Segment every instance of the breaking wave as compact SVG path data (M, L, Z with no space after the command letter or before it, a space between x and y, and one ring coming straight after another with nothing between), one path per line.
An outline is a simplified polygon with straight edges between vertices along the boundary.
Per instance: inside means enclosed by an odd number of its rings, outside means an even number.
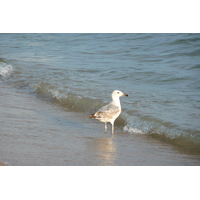
M1 77L5 77L9 76L13 69L12 66L5 63L4 62L0 62L0 75Z
M79 95L71 92L67 93L66 92L62 90L56 89L52 85L47 83L41 82L41 83L34 85L34 89L37 94L38 95L43 98L56 104L58 104L68 110L78 112L85 112L89 113L95 111L93 110L97 109L104 104L103 103L101 100L97 101L90 98Z
M150 136L159 139L163 141L172 143L184 148L188 152L196 153L200 154L200 138L198 137L198 133L193 130L182 130L177 126L172 123L162 121L162 120L154 118L150 116L144 115L140 115L135 111L128 111L124 110L120 116L116 121L115 126L127 133L132 134L142 134ZM34 85L34 90L39 97L65 108L66 110L85 113L86 117L87 116L93 113L102 106L107 102L104 102L100 99L94 99L82 96L71 92L67 93L63 90L56 89L56 87L48 83L42 82Z

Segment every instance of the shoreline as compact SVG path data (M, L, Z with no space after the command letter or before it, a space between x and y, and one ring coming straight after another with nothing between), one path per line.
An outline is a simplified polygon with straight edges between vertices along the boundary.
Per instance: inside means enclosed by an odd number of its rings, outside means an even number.
M9 86L2 84L0 88L1 102L0 108L2 113L1 139L0 144L1 155L0 160L8 166L63 166L173 166L183 166L200 165L200 156L190 155L180 152L177 148L172 145L159 141L154 138L144 135L124 133L117 128L113 139L111 136L111 127L108 125L108 134L103 133L104 129L103 123L93 120L87 118L85 113L68 112L62 108L52 103L43 101L35 96L21 91Z
M5 165L4 164L0 162L0 166L7 166Z

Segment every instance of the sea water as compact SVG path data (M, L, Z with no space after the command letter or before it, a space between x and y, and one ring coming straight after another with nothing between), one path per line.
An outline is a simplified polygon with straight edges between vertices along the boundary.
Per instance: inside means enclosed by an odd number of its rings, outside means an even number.
M198 152L200 151L200 60L200 34L133 34L0 34L0 82L4 83L25 91L35 96L42 101L46 101L59 106L67 111L81 113L87 116L93 113L102 106L111 101L111 92L116 89L128 94L129 98L121 97L122 113L114 125L124 133L141 134L148 135L178 144L182 144L183 148L191 147Z

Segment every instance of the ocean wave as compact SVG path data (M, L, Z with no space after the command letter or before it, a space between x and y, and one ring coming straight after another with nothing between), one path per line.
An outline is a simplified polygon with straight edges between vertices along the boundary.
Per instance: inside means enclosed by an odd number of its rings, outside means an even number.
M42 83L36 84L34 85L34 89L37 94L38 95L47 100L51 101L56 104L58 104L68 110L78 112L85 112L89 114L97 109L104 104L103 103L101 100L93 99L86 97L82 96L82 95L70 92L66 93L66 91L62 89L59 89L52 85L48 83L40 82Z
M189 68L192 69L200 69L200 64L195 64L197 65L193 65L192 67Z
M4 62L0 62L0 76L5 77L9 76L13 69L13 67L12 66L5 63Z
M191 130L182 130L178 127L172 124L164 122L158 122L158 120L153 118L150 120L145 121L144 119L136 117L137 116L129 116L127 117L132 118L132 121L126 117L126 124L123 129L123 131L132 134L140 134L149 136L157 139L163 142L168 143L169 143L178 147L183 151L185 151L185 153L200 154L200 137L198 137L199 133L198 131L195 132Z
M137 134L145 134L143 131L137 128L125 126L123 129L126 133L127 132Z
M200 54L200 49L197 49L193 51L188 53L187 55L190 56L198 56L199 58Z
M181 39L179 38L178 38L169 44L174 45L179 44L177 45L182 44L188 44L195 43L199 41L200 41L200 38L198 34L196 34L190 35L192 34L188 35L188 38L186 35L186 37Z
M122 113L115 123L115 126L122 130L124 132L132 134L140 134L145 135L159 139L166 142L170 142L179 146L184 146L185 149L189 149L188 151L192 149L193 153L196 152L200 153L200 139L191 130L183 130L178 126L172 123L163 121L155 118L148 115L143 114L138 114L137 110L131 111L124 109ZM70 92L66 93L66 91L62 89L58 89L55 85L51 85L50 83L40 82L34 86L35 91L41 98L45 98L45 101L51 101L51 103L56 104L62 107L68 111L79 112L85 113L85 117L93 113L106 103L99 99L95 99L89 98L79 94Z
M200 127L198 122L199 116L199 91L200 87L198 74L200 67L198 58L200 54L199 50L200 34L108 34L104 35L100 34L56 34L50 35L42 34L36 35L24 34L20 35L16 34L5 34L2 41L5 45L1 52L0 65L0 80L31 93L39 98L56 105L67 111L83 112L85 116L88 116L110 101L110 94L114 89L118 89L128 93L130 98L122 100L122 112L115 124L116 128L127 134L142 134L148 137L166 138L165 141L180 141L180 138L185 138L186 141L191 141L196 144L200 144ZM40 47L40 52L38 52L38 44Z

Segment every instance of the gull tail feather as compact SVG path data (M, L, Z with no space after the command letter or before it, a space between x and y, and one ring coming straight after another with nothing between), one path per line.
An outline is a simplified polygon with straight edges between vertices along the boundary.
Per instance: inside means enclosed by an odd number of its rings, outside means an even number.
M88 116L88 118L96 118L95 114L90 114L92 115Z

